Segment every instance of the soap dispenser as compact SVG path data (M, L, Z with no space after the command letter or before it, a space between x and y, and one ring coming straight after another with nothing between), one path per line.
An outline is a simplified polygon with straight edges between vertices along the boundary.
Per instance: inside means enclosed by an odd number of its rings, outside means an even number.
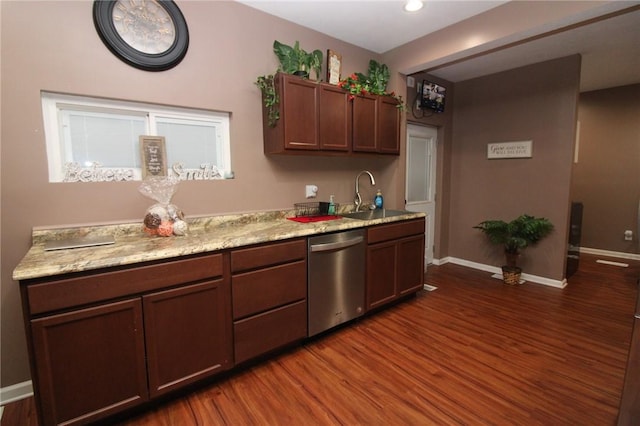
M376 195L374 199L374 203L376 208L381 209L383 208L383 197L381 192L382 191L378 189Z
M334 197L334 195L330 195L329 201L328 212L329 215L335 215L336 211Z

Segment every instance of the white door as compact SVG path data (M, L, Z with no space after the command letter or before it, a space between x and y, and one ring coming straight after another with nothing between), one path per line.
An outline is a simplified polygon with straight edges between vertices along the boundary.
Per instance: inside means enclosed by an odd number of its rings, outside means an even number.
M427 264L433 262L433 256L435 220L435 193L437 132L436 128L409 124L407 128L407 155L405 209L410 211L426 213L425 246L425 269Z

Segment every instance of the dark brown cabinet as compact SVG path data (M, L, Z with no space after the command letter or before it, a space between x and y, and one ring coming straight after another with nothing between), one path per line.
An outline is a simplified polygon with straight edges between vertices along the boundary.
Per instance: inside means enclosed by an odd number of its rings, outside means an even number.
M118 413L155 400L171 392L307 338L307 238L297 238L199 255L187 256L166 260L20 281L36 406L40 425L85 424L104 420ZM424 218L367 227L368 248L367 263L367 308L375 308L422 288L422 267L424 252Z
M306 80L296 76L278 73L274 80L279 99L279 118L273 127L268 125L267 110L263 106L263 116L264 150L266 154L290 154L341 155L355 153L399 154L400 111L394 98L386 96L366 95L356 96L351 100L348 92L337 86Z
M133 299L45 317L31 321L32 343L37 378L36 399L41 409L41 424L46 425L65 423L85 423L134 406L148 399L141 299Z
M351 145L352 123L350 111L350 104L348 100L348 93L339 87L323 84L318 84L319 98L319 138L321 150L328 150L346 152L350 151Z
M232 341L230 323L229 294L229 286L221 279L151 294L143 296L146 348L148 363L149 392L151 397L155 397L217 373L227 369L233 364Z
M288 78L288 76L280 75L280 82L282 88L281 103L282 108L279 123L283 128L283 136L282 138L285 149L299 150L315 150L319 149L318 129L319 125L318 112L318 104L317 85L307 80L299 78Z
M301 339L307 336L307 313L306 238L278 243L274 243L236 250L231 253L235 362L240 363Z
M377 118L377 97L370 95L360 95L354 97L352 101L353 117L353 152L377 152L377 128L376 124Z
M377 152L387 154L399 154L400 148L400 112L398 101L392 97L384 96L377 97L378 117L376 121L377 127L376 142L377 140Z
M400 146L400 111L398 107L398 102L394 97L383 96L364 95L353 98L353 152L366 152L386 154L399 154Z
M233 362L229 277L225 275L224 260L226 255L214 254L131 268L117 268L50 279L21 282L27 331L29 337L36 402L41 424L84 424L101 419L231 367Z
M423 286L424 260L424 238L425 222L424 218L391 224L375 226L368 229L366 300L368 310L378 307L391 302L403 296L420 290Z

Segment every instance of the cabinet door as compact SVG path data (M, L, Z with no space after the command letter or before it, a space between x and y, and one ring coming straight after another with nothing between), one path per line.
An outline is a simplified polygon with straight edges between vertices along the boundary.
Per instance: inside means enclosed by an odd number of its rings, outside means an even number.
M399 154L400 146L400 112L397 100L388 96L380 96L378 99L378 118L377 122L378 128L377 134L378 148L378 152L390 154Z
M424 234L417 236L403 239L397 242L398 247L397 274L397 292L399 296L422 289L424 282L424 241L425 239Z
M377 118L377 101L376 97L369 95L357 95L352 101L353 127L353 134L352 149L356 152L377 152L377 147L376 143L377 139L377 128L376 124Z
M347 92L336 86L319 85L319 141L321 150L349 151L351 143L351 110Z
M232 364L232 341L230 303L230 289L227 281L221 279L151 294L143 297L145 325L145 338L147 349L150 395L154 397L229 368Z
M318 119L317 84L308 81L295 76L283 75L282 93L281 97L282 113L281 119L284 124L284 141L285 149L304 150L319 150L318 129Z
M39 395L42 420L46 424L85 424L138 404L148 399L146 379L142 310L140 298L124 301L47 317L31 321L34 357L37 374L36 391Z
M367 302L367 309L371 309L390 301L394 299L396 295L396 263L397 255L395 241L369 245L367 249L367 280L366 284Z

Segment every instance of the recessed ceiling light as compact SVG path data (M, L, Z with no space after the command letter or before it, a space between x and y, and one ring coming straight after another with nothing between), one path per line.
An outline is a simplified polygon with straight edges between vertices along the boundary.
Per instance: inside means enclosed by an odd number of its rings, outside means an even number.
M407 1L404 7L404 10L408 12L414 12L419 10L423 7L423 3L422 0L407 0Z

